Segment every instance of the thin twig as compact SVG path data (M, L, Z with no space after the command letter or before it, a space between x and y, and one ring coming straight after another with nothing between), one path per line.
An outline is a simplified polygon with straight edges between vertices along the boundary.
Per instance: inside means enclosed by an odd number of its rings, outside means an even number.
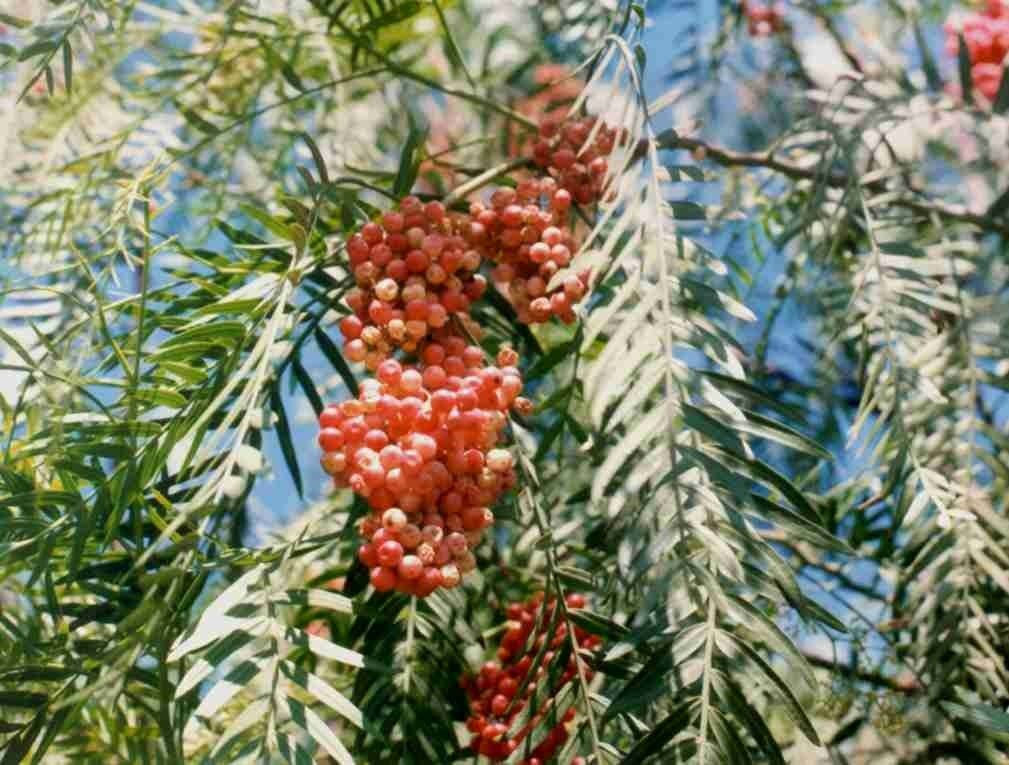
M913 695L921 692L922 686L909 672L895 676L889 676L840 662L810 650L802 650L803 657L811 664L817 667L829 670L878 687L886 688L892 691L908 695Z
M703 153L704 158L726 167L763 167L797 180L821 181L832 187L845 188L858 181L846 173L835 171L825 173L819 166L807 167L781 159L770 152L745 152L728 149L697 139L679 135L673 131L665 131L657 137L658 149L681 149ZM1001 222L983 214L972 213L962 206L930 200L899 198L893 200L891 204L925 215L937 215L942 218L970 224L983 230L1009 237L1009 223ZM876 191L884 189L881 183L865 184L866 189Z

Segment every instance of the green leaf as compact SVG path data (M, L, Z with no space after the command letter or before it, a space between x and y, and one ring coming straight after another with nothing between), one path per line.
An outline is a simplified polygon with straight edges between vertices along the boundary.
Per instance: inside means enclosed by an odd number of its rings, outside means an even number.
M179 409L183 408L188 403L188 399L181 394L173 390L163 389L142 388L135 392L135 397L139 401L158 406L164 406Z
M783 506L776 503L764 496L756 493L751 493L750 497L763 518L773 523L789 533L789 536L805 541L821 549L853 556L857 555L846 543L828 532L822 526Z
M424 139L424 132L418 130L411 124L409 133L402 149L398 169L394 181L392 191L394 195L398 197L408 194L412 188L416 180L420 165L420 159L417 152L423 147Z
M776 690L778 695L784 702L785 711L810 742L819 746L820 740L802 705L795 696L789 686L750 645L731 632L720 631L719 634L728 637L736 647L753 665L761 677L767 681L771 689Z
M299 135L308 147L312 155L319 177L323 184L329 184L330 180L325 162L321 152L316 144L309 134L304 132Z
M993 111L997 113L1005 113L1009 108L1009 67L1003 66L999 86L993 104Z
M49 747L60 732L64 723L71 713L71 708L65 707L56 710L52 715L48 722L45 732L41 739L34 747L34 752L32 761L32 765L38 765L43 762L46 753Z
M586 631L604 638L610 641L620 641L628 634L627 628L604 616L584 609L570 609L568 613L569 620Z
M242 203L239 207L243 213L262 224L266 229L275 235L287 241L294 241L294 235L290 227L272 216L264 210L262 208Z
M577 338L570 342L562 343L551 348L537 359L535 363L531 366L525 375L526 379L532 380L541 378L567 358L573 356L577 353L580 342Z
M77 476L97 485L103 483L106 477L105 473L100 469L77 460L63 459L53 461L53 466L61 470L69 471Z
M637 765L644 762L649 758L662 752L670 741L687 727L691 718L691 704L684 702L677 707L634 746L620 762L620 765Z
M0 498L0 508L9 507L21 507L27 509L45 507L51 505L74 507L81 504L81 498L78 494L67 492L48 490L40 490Z
M668 170L673 181L681 181L684 177L689 180L697 182L703 182L705 178L704 172L695 165L668 164L664 166Z
M0 12L0 22L20 29L28 28L32 25L31 21L12 15L12 14Z
M300 498L304 495L302 478L290 427L282 398L278 391L275 387L270 394L271 408L277 417L276 430L284 458Z
M216 345L223 344L219 341L226 340L233 341L228 345L236 345L246 334L245 324L235 321L219 321L212 323L206 323L197 325L176 334L164 341L158 350L197 341L208 342Z
M38 712L30 725L23 729L20 734L7 742L3 760L0 761L0 765L16 765L23 762L45 724L47 710L43 709Z
M310 169L299 164L296 169L301 176L309 190L314 194L318 186L318 183L312 175Z
M758 747L772 765L785 765L785 761L777 742L758 711L750 703L727 675L716 669L709 674L714 691L728 709L743 725L753 738Z
M243 299L223 301L209 304L195 309L192 313L193 318L208 315L218 315L231 313L235 313L245 315L249 314L262 305L263 301L257 298L251 298L247 299ZM204 380L206 375L203 374Z
M291 234L291 240L295 247L295 252L300 255L306 252L308 235L304 228L298 223L292 223L289 227Z
M420 12L421 8L421 3L416 0L408 0L405 2L391 5L390 9L361 27L361 32L368 33L378 31L385 27L399 23L408 19Z
M37 41L27 46L21 50L18 56L18 61L24 61L36 56L48 54L56 49L57 44L55 41L46 39Z
M306 87L290 62L283 61L280 68L281 73L286 82L298 91L302 93L306 91Z
M467 68L462 51L453 34L451 27L448 22L441 7L440 0L433 0L432 4L438 16L445 39L445 48L455 71L462 71L473 89L475 90L476 86L472 77Z
M746 746L741 740L734 727L717 706L712 706L709 718L710 729L718 743L718 747L725 756L729 765L752 765L752 761Z
M676 219L685 221L692 220L706 220L707 216L707 212L703 206L694 202L684 201L669 202L669 205Z
M356 397L358 393L358 388L356 380L341 352L322 329L316 328L314 332L314 336L320 349L340 375L350 392Z
M992 202L986 212L986 216L994 218L999 218L1003 216L1009 208L1009 186ZM1003 75L1003 84L1007 78ZM1000 83L1000 92L1002 87Z
M316 675L286 661L281 664L281 669L287 677L316 699L323 703L359 728L363 727L363 721L361 711L342 694L325 681Z
M211 136L216 135L220 132L219 128L192 110L180 104L176 104L179 111L188 123L201 132Z
M323 411L324 404L320 395L311 376L301 363L299 359L293 357L292 362L292 371L300 386L306 395L317 417Z
M0 681L9 682L49 682L61 680L78 675L83 671L79 668L70 668L57 666L30 665L17 667L0 672Z
M971 706L942 700L941 705L950 715L954 717L984 730L986 734L1000 741L1009 742L1009 714L989 705L978 703Z
M638 67L641 72L645 71L647 60L647 55L645 47L641 43L637 43L634 47L633 51Z
M64 41L62 48L63 59L64 78L67 92L70 93L72 90L72 71L73 67L72 60L72 51L69 39Z
M930 90L938 92L942 90L943 83L934 57L930 48L925 40L919 21L916 19L913 25L913 29L916 43L920 55L925 76Z
M669 689L667 675L673 668L673 657L670 651L664 650L651 657L641 668L620 690L612 699L606 710L603 718L604 722L620 714L625 714L644 707L666 695Z
M791 481L760 460L753 459L751 460L739 460L740 466L756 480L764 485L778 489L793 505L797 511L813 524L822 525L822 519L819 512L812 505L801 490L794 486Z
M0 691L0 707L27 708L36 708L45 705L49 698L43 693L24 691Z
M971 70L971 62L966 42L962 30L958 34L958 51L957 55L960 84L963 100L968 104L974 104L973 89L973 84Z
M741 459L746 459L746 451L743 443L739 436L732 427L724 425L706 412L687 403L682 403L683 421L689 427L705 435Z
M791 667L806 683L810 691L816 691L817 682L810 665L788 637L765 613L745 599L728 591L725 596L736 609L741 624L748 630L759 634L769 648L781 654Z
M759 404L772 408L786 417L796 420L801 420L803 416L802 411L781 401L778 397L769 394L744 380L740 380L727 375L709 370L701 370L700 374L712 381L720 391L747 399L755 404Z
M733 422L732 427L738 431L770 440L789 447L794 450L827 460L833 460L833 455L817 442L788 426L749 410L743 410L747 421L738 423Z

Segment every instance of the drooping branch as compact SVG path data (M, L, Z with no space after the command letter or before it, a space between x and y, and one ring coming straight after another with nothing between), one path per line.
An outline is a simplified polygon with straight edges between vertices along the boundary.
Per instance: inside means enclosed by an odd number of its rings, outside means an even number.
M757 152L743 152L725 148L701 140L680 135L669 129L658 136L658 146L662 149L681 149L702 154L704 158L725 167L750 167L765 168L796 180L808 180L839 188L845 188L858 180L846 173L837 171L826 171L816 166L808 167L779 158L769 151ZM1009 237L1009 223L997 220L990 216L971 212L961 205L950 204L929 199L895 198L891 204L925 215L936 215L943 219L970 224L982 230ZM867 184L871 191L884 191L882 183Z

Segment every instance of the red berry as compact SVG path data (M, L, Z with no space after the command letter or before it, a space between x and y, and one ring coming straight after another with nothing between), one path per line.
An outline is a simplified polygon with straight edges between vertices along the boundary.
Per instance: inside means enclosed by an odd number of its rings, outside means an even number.
M333 452L341 448L344 442L344 436L342 432L334 427L327 427L320 431L318 438L319 444L322 449L327 452Z
M496 717L502 717L508 708L510 701L510 699L502 694L496 694L491 701L491 713Z
M392 568L377 566L371 569L370 576L371 585L379 592L384 592L392 590L396 584L396 575Z
M390 540L382 543L378 548L377 553L378 560L381 565L385 567L397 567L403 558L403 550L402 546L398 541Z
M357 316L350 315L343 318L340 322L340 331L346 340L353 340L359 338L364 325Z
M376 551L373 545L369 544L364 544L359 547L358 552L358 557L362 564L370 569L376 567L378 564L378 559Z
M399 576L405 579L412 580L419 578L424 573L424 565L420 558L415 555L407 555L402 557L398 565L398 570Z

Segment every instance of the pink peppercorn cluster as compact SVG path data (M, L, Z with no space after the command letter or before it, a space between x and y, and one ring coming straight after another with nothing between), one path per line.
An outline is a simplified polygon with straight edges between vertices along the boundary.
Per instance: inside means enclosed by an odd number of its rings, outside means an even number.
M363 362L371 372L397 348L412 354L436 331L448 326L452 314L467 316L471 302L480 298L486 289L486 279L477 273L482 260L480 251L474 245L474 231L467 217L448 213L440 202L423 203L413 196L402 199L398 210L385 213L378 222L369 222L347 240L346 250L357 286L344 298L353 313L340 322L346 358L354 362Z
M491 276L498 290L507 297L515 308L519 320L524 323L542 323L554 316L568 324L575 320L573 307L587 292L589 272L568 276L560 287L549 293L546 287L555 273L570 265L577 245L566 223L572 195L565 189L559 188L552 177L540 179L525 179L515 189L501 188L492 193L489 206L478 202L471 204L470 212L488 234L490 245L487 252L488 259L496 264ZM540 204L541 199L547 200L545 207Z
M577 203L587 205L599 200L604 192L608 168L607 157L611 154L619 136L619 132L595 117L588 116L580 118L563 120L552 117L545 118L540 124L538 140L532 146L532 157L534 162L555 180L559 188L566 190Z
M495 518L490 508L501 494L516 485L512 454L497 446L510 408L528 411L529 401L521 397L522 383L516 352L504 348L498 355L496 366L486 366L483 350L452 335L423 348L421 370L388 358L379 364L375 378L362 382L358 397L324 409L319 418L323 466L339 486L348 486L367 501L373 512L358 525L364 541L357 556L370 571L371 582L377 591L397 590L424 598L439 587L453 587L477 565L472 551Z
M772 4L758 3L752 3L744 1L741 6L747 21L748 34L753 37L764 38L769 37L784 30L785 26L784 18L785 14L785 8L784 3L778 2Z
M461 334L479 341L483 332L470 315L471 304L483 296L488 281L478 272L484 259L494 263L493 277L524 323L575 320L573 305L586 296L589 273L569 276L550 293L546 286L558 271L570 265L577 246L568 217L572 203L593 203L603 195L610 155L619 133L591 116L567 121L546 117L532 153L547 173L542 178L523 178L514 189L498 189L488 204L474 203L466 215L447 211L442 203L408 196L395 209L364 225L346 241L346 252L356 285L344 298L351 312L340 321L346 359L363 365L376 376L361 383L359 397L326 407L320 416L322 465L338 487L348 487L367 501L372 511L358 526L364 541L357 553L378 592L395 590L423 597L442 587L453 587L477 564L472 551L494 519L491 505L516 482L512 456L498 445L510 409L528 416L533 404L522 396L517 353L507 348L498 355L497 366L487 366L480 346L467 344Z
M958 34L962 32L971 66L971 76L974 89L990 101L995 101L1002 75L1002 63L1009 51L1009 5L1000 0L989 0L983 11L970 13L957 19L952 18L945 23L947 51L953 56L958 55L959 45Z
M485 663L477 676L465 676L461 681L470 701L470 715L466 724L473 737L470 745L474 751L496 761L507 759L522 743L534 728L552 712L549 700L574 679L578 670L573 655L549 691L549 695L526 725L511 738L506 737L511 725L546 679L556 652L570 639L566 622L561 620L552 632L547 633L557 604L552 600L545 603L540 592L525 603L513 603L507 608L508 622L497 653L498 660ZM569 738L568 724L574 719L575 708L568 708L558 723L531 750L529 756L519 762L523 765L542 765L550 760ZM575 626L573 637L581 649L592 649L600 643L598 639ZM569 594L565 600L568 608L583 608L586 601L581 594ZM548 644L535 674L531 676L534 660L546 642ZM575 758L572 763L585 762L580 758Z

